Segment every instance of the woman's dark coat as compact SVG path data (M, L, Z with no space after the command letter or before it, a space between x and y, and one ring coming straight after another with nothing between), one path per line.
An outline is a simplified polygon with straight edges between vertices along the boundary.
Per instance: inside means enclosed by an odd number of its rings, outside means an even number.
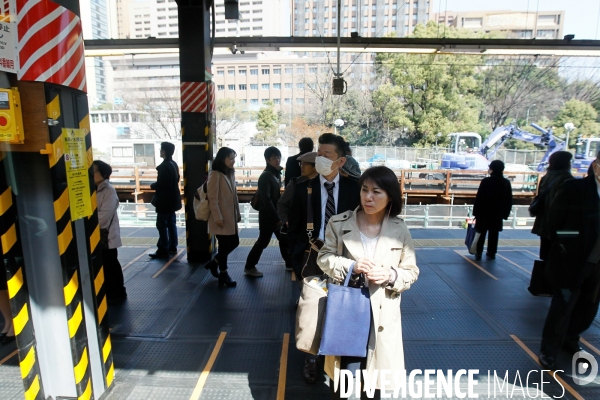
M475 200L473 210L473 214L476 218L476 231L481 232L486 230L495 231L503 231L503 225L502 220L508 219L512 206L512 188L509 180L503 177L501 173L492 173L491 177L484 178L481 182Z

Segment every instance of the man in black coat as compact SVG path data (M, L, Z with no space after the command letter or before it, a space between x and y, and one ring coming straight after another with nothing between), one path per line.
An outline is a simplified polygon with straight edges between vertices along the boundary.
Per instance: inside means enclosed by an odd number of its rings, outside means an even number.
M164 142L161 145L160 155L163 161L157 168L158 174L157 181L151 184L151 189L156 191L151 203L155 206L157 216L156 225L159 235L159 239L157 243L157 252L148 255L152 258L168 258L170 253L177 254L178 238L175 212L182 208L181 198L179 184L180 178L178 165L172 159L176 147L172 143Z
M476 219L476 231L480 233L480 237L477 245L476 260L481 260L486 236L489 231L488 246L486 256L491 259L495 259L499 237L499 232L503 230L503 220L508 219L512 206L512 188L509 180L503 177L504 163L499 160L493 160L489 166L489 177L483 179L480 184L475 200L473 210L473 214Z
M281 195L281 169L280 165L281 159L281 152L275 147L270 147L265 150L264 155L267 166L259 178L258 184L259 204L259 236L248 256L245 266L245 275L251 277L262 277L263 273L256 268L264 249L269 245L272 236L274 233L278 240L281 254L286 264L286 268L291 269L291 262L287 250L280 240L280 232L282 224L277 209L277 204Z
M540 359L540 363L546 368L555 369L555 360L561 349L571 356L582 350L579 343L580 335L590 327L595 318L600 300L600 151L591 166L587 178L566 180L560 187L559 191L550 208L551 217L547 224L548 232L552 235L553 241L545 275L554 287L553 297L543 329Z
M325 133L319 137L318 155L315 161L315 166L319 175L312 179L296 185L290 207L288 233L289 248L296 277L301 280L302 257L308 245L309 239L307 232L307 218L308 190L309 184L312 189L311 201L313 213L313 226L312 237L324 239L327 217L356 209L360 204L360 191L357 182L340 174L339 169L345 164L348 145L341 136ZM317 378L317 360L315 356L307 355L303 372L304 378L307 383L314 383ZM334 206L331 212L327 210L330 206Z
M298 146L299 144L300 153L289 157L286 162L285 173L285 186L286 189L291 179L301 176L301 169L298 161L298 157L308 152L312 152L314 148L314 144L312 138L305 137L300 140Z

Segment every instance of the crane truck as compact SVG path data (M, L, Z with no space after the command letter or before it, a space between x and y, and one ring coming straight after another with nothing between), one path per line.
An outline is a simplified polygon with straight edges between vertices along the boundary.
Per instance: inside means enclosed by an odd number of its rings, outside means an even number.
M576 150L574 159L572 167L576 172L587 172L591 163L596 159L597 154L600 149L600 138L596 138L590 137L586 138L582 137L578 137L576 144Z

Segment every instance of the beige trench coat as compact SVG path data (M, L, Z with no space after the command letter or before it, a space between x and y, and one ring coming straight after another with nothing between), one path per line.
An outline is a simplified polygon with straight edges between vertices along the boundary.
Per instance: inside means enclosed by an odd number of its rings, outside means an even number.
M416 262L413 240L404 221L397 216L385 220L382 226L373 261L387 269L394 268L398 276L393 287L389 288L369 282L369 287L372 316L367 356L367 370L372 378L373 371L378 370L376 388L381 389L379 373L383 370L391 371L386 380L393 383L393 377L396 371L405 369L400 308L401 297L400 293L408 289L418 279L419 271ZM319 254L318 263L322 270L336 282L342 283L353 261L364 257L363 247L357 222L355 210L336 215L330 219L325 236L325 243ZM326 356L325 371L334 381L335 388L338 388L340 373L340 357ZM338 240L343 242L342 254L338 254Z
M238 233L237 223L241 221L241 217L235 181L229 179L223 173L216 171L211 171L208 178L207 189L207 196L211 213L208 221L209 233L217 235L233 235ZM225 226L219 227L215 222L222 220Z

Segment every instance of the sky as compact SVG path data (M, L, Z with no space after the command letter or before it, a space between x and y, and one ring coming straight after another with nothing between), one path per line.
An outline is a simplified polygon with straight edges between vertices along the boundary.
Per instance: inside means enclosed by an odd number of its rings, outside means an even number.
M597 28L600 4L600 0L432 0L435 13L446 10L457 11L474 11L497 10L525 11L529 8L530 12L535 12L538 6L540 11L565 11L564 31L564 35L571 34L575 34L575 39L600 39L600 32Z

